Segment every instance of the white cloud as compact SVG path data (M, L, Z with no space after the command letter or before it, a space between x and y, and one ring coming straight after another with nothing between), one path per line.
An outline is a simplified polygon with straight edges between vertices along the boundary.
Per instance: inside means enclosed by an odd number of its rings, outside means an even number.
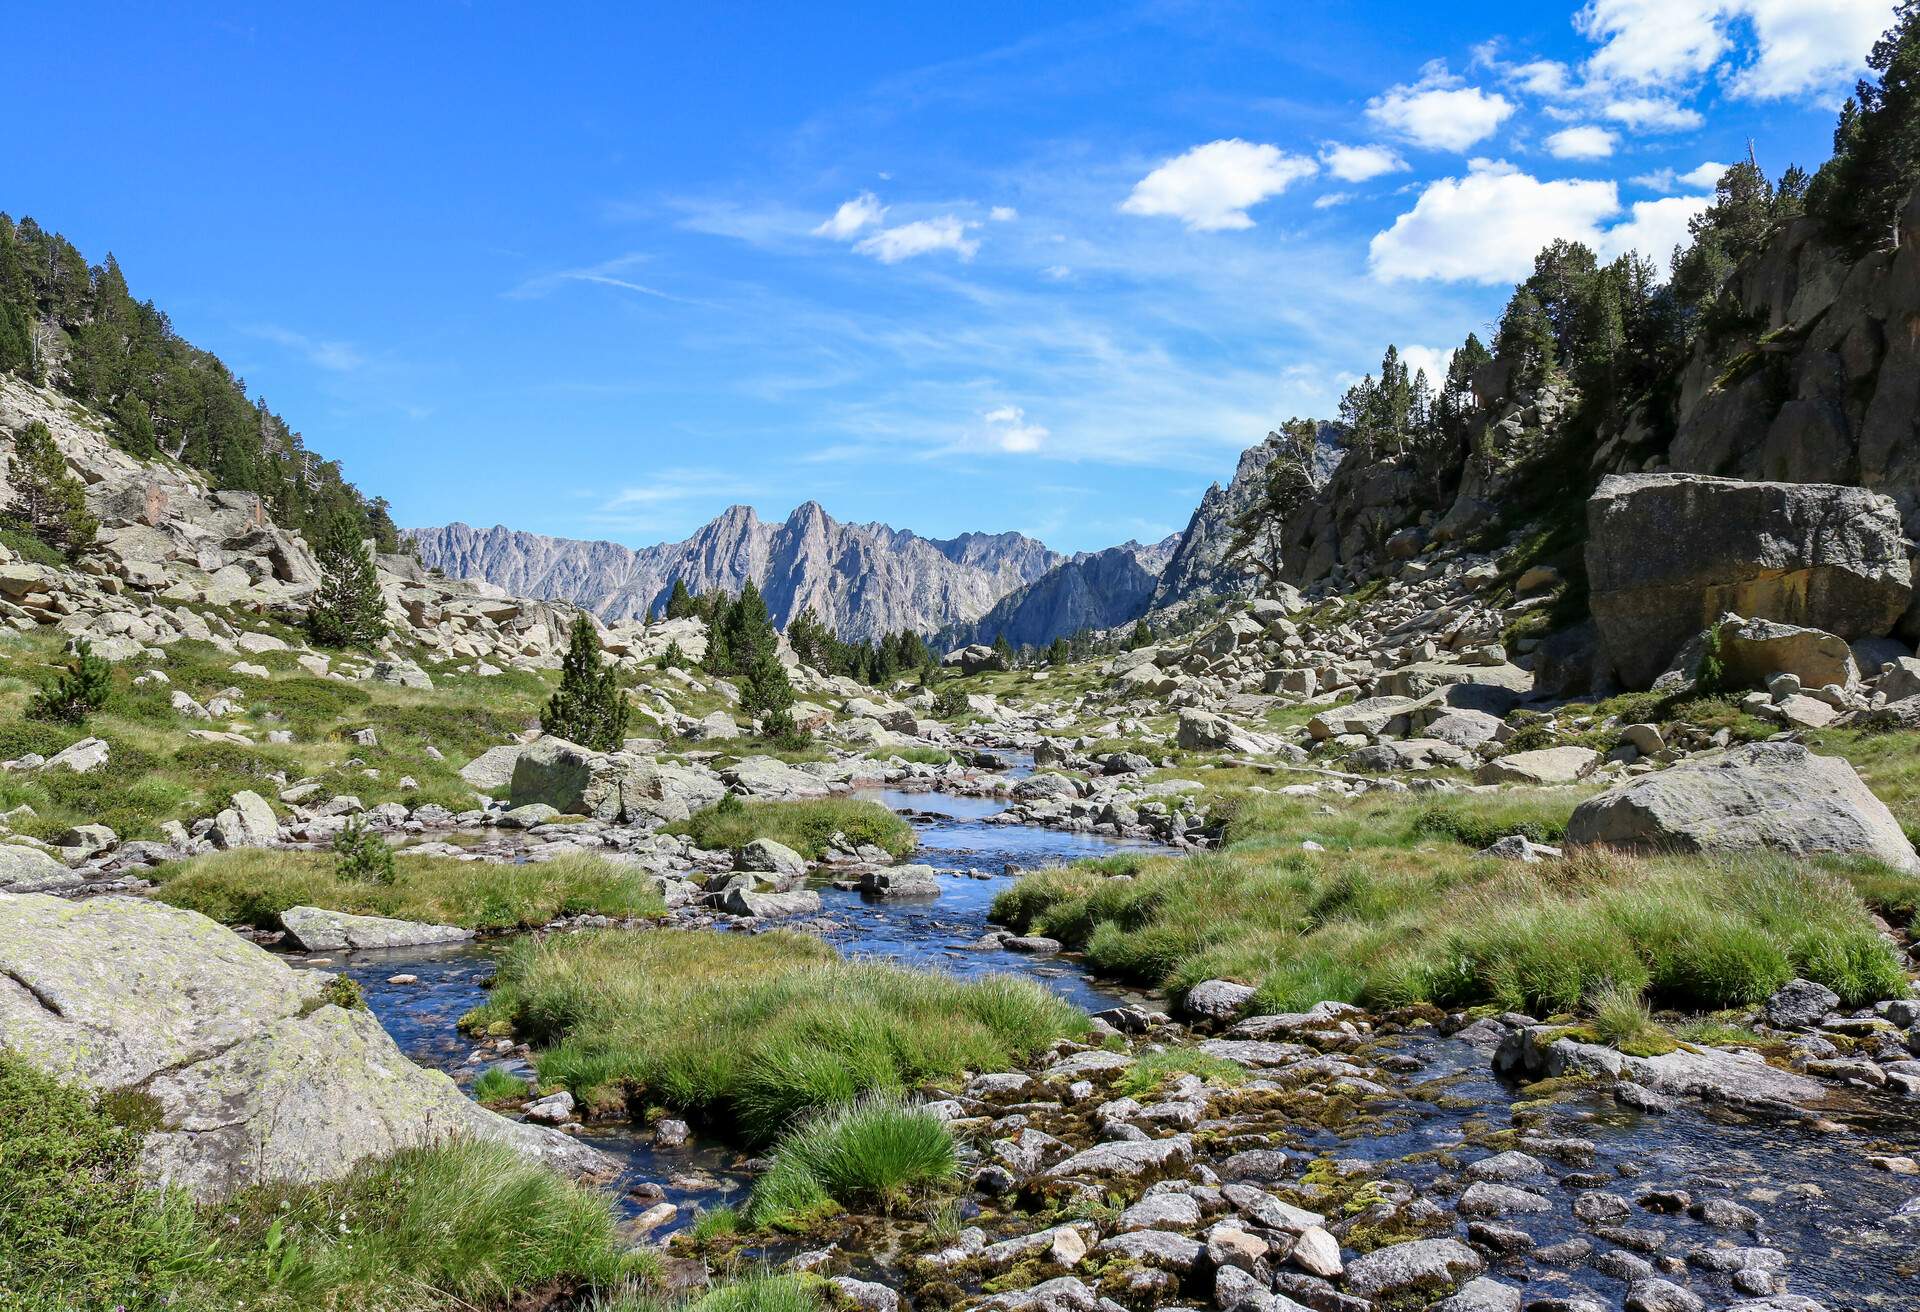
M1464 85L1460 78L1449 73L1444 63L1437 61L1426 66L1418 83L1397 85L1370 101L1366 111L1368 119L1382 128L1428 149L1463 151L1493 133L1517 108L1504 96Z
M1409 166L1396 152L1385 146L1375 145L1353 146L1329 143L1321 151L1320 159L1330 173L1341 181L1353 183L1363 182L1387 173L1407 170Z
M250 333L301 355L313 366L333 372L352 372L364 366L367 360L358 349L344 341L317 339L276 325L257 325L247 329Z
M1730 77L1729 86L1734 94L1756 99L1771 99L1799 95L1841 83L1863 66L1865 57L1880 34L1893 24L1893 0L1743 0L1739 6L1751 20L1757 49L1753 60Z
M1434 391L1438 392L1446 376L1446 372L1454 352L1452 348L1442 349L1418 345L1411 345L1399 348L1400 357L1410 376L1424 370Z
M880 222L887 210L872 192L863 192L856 197L841 204L833 216L812 230L812 235L844 240L853 236L868 226Z
M1071 276L1072 271L1068 266L1060 265L1045 266L1041 271L1042 276L1051 281L1061 281Z
M1038 450L1049 436L1049 430L1041 425L1026 423L1024 411L1020 407L1008 405L999 407L986 413L983 418L988 426L988 441L999 450L1011 453L1029 453Z
M1712 191L1716 189L1719 180L1730 166L1710 161L1684 173L1679 173L1671 167L1665 167L1632 178L1631 183L1655 191L1665 193L1677 190Z
M1620 209L1613 181L1567 180L1543 182L1505 162L1474 159L1465 178L1441 178L1426 187L1410 212L1400 215L1391 228L1373 236L1368 263L1375 278L1385 281L1416 280L1471 281L1489 285L1515 281L1529 274L1536 251L1557 237L1599 244L1599 223Z
M1275 146L1236 139L1218 140L1193 148L1154 169L1138 182L1119 209L1133 215L1178 217L1192 231L1239 230L1255 226L1246 209L1282 192L1293 183L1314 174L1318 167L1313 160L1284 153Z
M1018 219L1018 212L1013 206L996 206L991 208L989 215L990 220L996 222L1009 222Z
M1663 282L1667 277L1670 257L1675 247L1688 245L1690 238L1688 222L1712 204L1714 199L1704 196L1678 196L1634 203L1631 207L1631 217L1605 230L1597 246L1597 253L1604 259L1610 259L1628 251L1636 250L1653 261Z
M1334 192L1321 195L1314 200L1313 205L1314 209L1330 209L1348 203L1355 199L1354 193L1348 192Z
M979 223L963 221L953 214L883 229L856 243L854 249L888 264L943 250L950 251L963 261L970 261L979 249L980 241L967 235Z
M1612 156L1618 137L1613 131L1593 125L1582 125L1561 130L1547 137L1544 144L1551 155L1558 159L1589 160L1606 158Z
M1875 39L1892 23L1894 0L1591 0L1574 18L1576 29L1600 46L1584 65L1590 83L1621 88L1686 85L1720 67L1732 95L1755 99L1774 99L1805 94L1839 85L1860 68ZM1739 35L1751 35L1751 46L1737 56L1734 45Z
M1521 89L1531 94L1551 98L1555 98L1569 94L1572 89L1571 74L1567 65L1558 61L1537 60L1511 68L1510 74Z
M1670 99L1654 96L1624 96L1609 100L1604 107L1605 116L1635 130L1664 131L1692 130L1701 126L1705 120L1701 114Z
M1724 0L1592 0L1574 16L1574 25L1580 33L1601 46L1586 62L1586 73L1593 81L1634 86L1663 85L1705 74L1729 47L1722 19L1728 6Z

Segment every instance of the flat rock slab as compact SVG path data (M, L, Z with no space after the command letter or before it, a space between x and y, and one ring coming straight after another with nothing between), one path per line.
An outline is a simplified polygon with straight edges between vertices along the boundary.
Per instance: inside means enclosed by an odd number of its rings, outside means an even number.
M372 916L355 915L308 906L295 906L281 913L282 926L296 945L307 951L363 950L412 947L462 941L473 937L473 931L454 926L429 924Z
M15 893L37 893L58 891L74 887L83 882L82 876L66 867L62 862L36 848L18 843L0 842L0 892Z
M575 1173L600 1173L613 1165L605 1156L556 1132L510 1121L474 1104L446 1075L413 1065L369 1012L328 1002L329 974L297 969L199 914L139 898L104 897L78 903L41 895L8 897L0 921L0 1045L55 1077L101 1093L139 1087L151 1098L157 1121L142 1143L142 1172L205 1201L266 1182L313 1182L339 1178L362 1160L459 1136L496 1141Z

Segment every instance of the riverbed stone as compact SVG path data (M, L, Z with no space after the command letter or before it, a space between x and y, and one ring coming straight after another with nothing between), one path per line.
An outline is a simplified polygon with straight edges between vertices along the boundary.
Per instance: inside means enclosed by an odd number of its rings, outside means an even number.
M1147 1266L1185 1274L1202 1264L1206 1250L1203 1244L1189 1237L1160 1229L1143 1229L1117 1235L1105 1240L1096 1246L1095 1253L1124 1258Z
M1026 1289L999 1294L971 1304L971 1312L1100 1312L1101 1302L1090 1287L1074 1276L1061 1276Z
M804 880L809 870L807 860L791 847L769 838L756 838L744 845L735 861L736 868L744 871L774 874L783 879Z
M373 916L354 915L308 906L295 906L283 911L280 918L283 928L294 945L310 952L399 948L462 941L473 937L473 931L455 926L427 924Z
M1453 1295L1433 1305L1431 1312L1520 1312L1522 1297L1520 1290L1488 1277L1478 1277L1467 1282Z
M1539 1214L1551 1210L1551 1206L1545 1198L1528 1190L1484 1180L1477 1180L1464 1191L1455 1208L1463 1216L1482 1218L1500 1217L1517 1214Z
M812 890L797 890L785 893L757 892L735 886L724 893L723 909L734 915L759 918L780 918L819 913L822 904L819 893Z
M939 896L941 889L933 867L921 864L910 864L866 871L861 877L860 890L863 895L883 899L904 898L933 898Z
M1823 984L1797 977L1767 999L1764 1010L1769 1023L1782 1029L1807 1029L1816 1026L1837 1008L1840 1002L1839 996Z
M1356 1259L1346 1267L1347 1290L1363 1298L1384 1299L1416 1292L1436 1297L1451 1292L1460 1281L1482 1274L1486 1262L1473 1249L1454 1239L1424 1239L1404 1242L1376 1249Z
M1292 1264L1313 1275L1330 1279L1340 1275L1344 1267L1339 1243L1329 1231L1318 1225L1310 1225L1299 1233L1288 1258Z
M331 1002L328 974L297 969L201 915L143 899L107 896L77 903L40 895L8 897L0 925L0 1044L54 1076L99 1093L138 1088L146 1094L155 1125L142 1139L142 1172L208 1201L254 1184L334 1180L364 1159L459 1136L504 1142L533 1157L579 1172L609 1168L609 1159L565 1136L507 1120L470 1101L446 1075L411 1064L369 1012Z
M1253 987L1233 981L1214 979L1195 985L1188 993L1181 1007L1188 1015L1204 1021L1217 1022L1232 1019L1250 1003L1256 991Z
M1099 1180L1146 1180L1159 1177L1186 1166L1193 1157L1193 1141L1190 1135L1182 1134L1165 1139L1136 1142L1115 1142L1098 1144L1083 1150L1047 1170L1043 1178L1055 1180L1083 1177Z

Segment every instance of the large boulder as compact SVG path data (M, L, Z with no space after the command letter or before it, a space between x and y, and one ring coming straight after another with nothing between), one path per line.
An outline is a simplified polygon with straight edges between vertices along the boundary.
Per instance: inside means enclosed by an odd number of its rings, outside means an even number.
M217 847L226 849L264 847L271 846L278 838L279 822L271 806L258 794L250 790L243 790L232 795L231 804L216 815L208 836Z
M493 794L510 788L516 766L523 749L519 744L506 744L489 748L459 769L459 775L471 786L482 793Z
M1834 854L1871 856L1903 871L1920 873L1920 857L1891 813L1843 759L1818 756L1800 744L1765 741L1713 753L1637 779L1583 803L1568 821L1567 840L1571 845L1600 844L1637 849L1724 852L1770 849L1796 855Z
M1907 609L1913 591L1900 517L1892 499L1862 488L1828 484L1751 482L1692 474L1662 473L1608 476L1588 502L1590 606L1613 666L1627 686L1648 687L1690 639L1728 612L1823 630L1848 640L1887 634Z
M1486 762L1477 770L1476 781L1483 784L1503 783L1524 786L1548 786L1570 784L1584 778L1598 767L1601 759L1599 753L1587 747L1569 745L1508 754Z
M456 1137L498 1140L569 1170L598 1171L611 1163L562 1134L507 1120L476 1105L446 1075L414 1066L366 1009L335 1004L326 973L297 969L199 914L143 899L110 897L75 903L40 894L0 897L0 1045L53 1076L99 1093L138 1090L153 1119L141 1146L143 1171L204 1201L264 1182L318 1182L341 1177L361 1160Z
M1764 688L1775 674L1794 674L1805 688L1820 688L1830 684L1847 687L1857 682L1860 674L1848 641L1822 630L1764 619L1745 619L1727 615L1718 626L1720 657L1726 675L1740 687Z
M82 882L81 876L70 870L58 860L36 848L20 843L0 841L0 893L27 893L55 891L72 887Z
M510 783L510 803L513 808L542 803L563 814L583 815L611 823L641 824L684 820L694 811L719 800L726 790L717 778L693 767L666 765L627 752L599 753L550 735L518 750Z
M1007 667L1004 658L991 647L981 644L974 644L946 653L940 662L943 668L958 669L962 675L968 676L987 671L1004 671Z

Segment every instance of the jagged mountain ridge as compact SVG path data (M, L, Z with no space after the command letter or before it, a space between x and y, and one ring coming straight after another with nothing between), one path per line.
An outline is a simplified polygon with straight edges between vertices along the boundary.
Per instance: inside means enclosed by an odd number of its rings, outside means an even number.
M905 629L926 633L976 619L1007 593L1035 581L1066 558L1020 533L966 533L952 539L930 539L880 523L841 523L816 502L807 501L780 523L764 523L750 506L732 505L686 540L636 549L605 541L579 541L504 528L477 529L462 523L406 531L425 564L453 577L479 577L520 594L572 600L609 619L645 616L663 604L677 578L695 593L738 590L749 577L762 589L775 622L783 626L808 605L841 635L858 640Z

